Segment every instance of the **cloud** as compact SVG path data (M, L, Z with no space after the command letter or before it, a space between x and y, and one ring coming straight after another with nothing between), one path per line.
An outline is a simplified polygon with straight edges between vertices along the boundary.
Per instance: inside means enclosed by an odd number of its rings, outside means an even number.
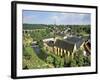
M82 14L76 13L60 13L62 14L58 15L58 19L57 22L58 24L62 23L63 24L90 24L91 19L90 18L90 14L84 14L80 13Z
M40 24L56 24L54 23L59 24L90 24L91 20L91 15L90 14L82 13L71 13L67 12L69 13L65 12L67 13L59 12L46 12L32 11L27 11L23 12L23 22L26 23L30 23L37 24L35 23Z

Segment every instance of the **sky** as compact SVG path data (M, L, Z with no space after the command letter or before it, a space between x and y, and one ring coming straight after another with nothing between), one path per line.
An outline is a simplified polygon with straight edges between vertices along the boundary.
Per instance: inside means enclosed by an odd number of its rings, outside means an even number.
M23 10L22 14L23 16L23 23L32 24L49 24L64 25L69 25L67 24L72 25L84 25L91 24L91 14L87 13L73 13L65 12L67 13L63 12L53 12L47 11L49 12L45 11L35 11L27 10Z

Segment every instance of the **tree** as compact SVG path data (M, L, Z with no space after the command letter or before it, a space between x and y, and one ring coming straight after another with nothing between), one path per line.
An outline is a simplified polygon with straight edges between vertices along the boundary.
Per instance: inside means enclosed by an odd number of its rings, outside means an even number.
M79 66L83 66L84 62L84 58L83 51L82 50L78 50L75 54L74 60L75 59L77 65Z
M71 68L72 67L76 67L77 66L76 61L77 60L72 59L70 63Z
M85 56L84 59L84 65L82 66L90 66L91 64L91 56Z
M63 67L64 65L64 59L62 58L60 62L60 67Z
M23 35L23 45L24 47L29 46L32 44L33 39L31 38L30 34L26 33L24 34Z
M37 42L40 48L41 47L42 49L43 45L43 42L44 41L41 40L37 41Z
M54 58L50 56L48 56L46 60L48 62L46 63L53 64L54 60Z
M54 58L54 66L58 68L59 66L60 68L60 60L56 58Z

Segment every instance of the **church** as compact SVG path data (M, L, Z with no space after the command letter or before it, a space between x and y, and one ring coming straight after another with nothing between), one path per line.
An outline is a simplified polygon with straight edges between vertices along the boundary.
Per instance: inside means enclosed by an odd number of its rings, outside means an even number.
M73 36L74 37L69 37L65 39L62 40L58 39L54 40L56 39L51 39L53 40L49 39L42 42L44 42L44 48L48 51L57 55L63 57L66 55L69 57L70 56L74 57L74 53L77 49L82 48L84 44L84 40L83 39L79 37Z

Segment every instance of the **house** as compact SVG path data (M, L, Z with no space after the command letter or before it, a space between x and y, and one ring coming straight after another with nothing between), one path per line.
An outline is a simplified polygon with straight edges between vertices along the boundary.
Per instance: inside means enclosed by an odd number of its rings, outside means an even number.
M76 36L72 37L68 37L67 39L62 40L58 39L55 40L51 40L44 42L44 46L46 46L44 48L50 52L51 52L62 57L66 55L69 57L70 56L74 57L74 53L78 48L82 47L83 43L84 42L82 38L78 37L74 37Z
M91 53L91 40L87 40L86 42L85 40L84 47L84 51L85 49L84 54L85 56L89 56Z
M78 49L79 48L83 49L83 53L85 56L89 56L91 53L91 43L90 36L85 36L84 38L75 36L71 37L66 37L68 38L64 40L74 43L72 44L76 44L76 48Z

